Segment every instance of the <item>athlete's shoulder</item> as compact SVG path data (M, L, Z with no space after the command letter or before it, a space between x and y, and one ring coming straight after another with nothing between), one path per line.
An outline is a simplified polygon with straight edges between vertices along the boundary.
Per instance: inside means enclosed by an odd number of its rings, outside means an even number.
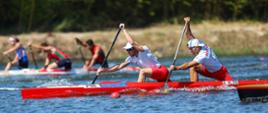
M17 48L23 47L21 43L19 42L18 41L15 45L16 49Z
M132 57L130 56L128 56L125 60L125 62L131 62L132 61Z

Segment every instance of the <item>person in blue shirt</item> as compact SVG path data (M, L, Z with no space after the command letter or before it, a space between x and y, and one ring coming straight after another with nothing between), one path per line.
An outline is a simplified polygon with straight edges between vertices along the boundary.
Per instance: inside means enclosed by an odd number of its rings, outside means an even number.
M20 41L17 37L13 36L9 38L8 41L9 43L12 47L9 49L3 52L4 57L5 56L8 56L9 58L8 54L15 51L16 53L16 55L14 59L8 63L7 64L5 68L5 71L8 71L11 67L13 65L17 63L18 63L18 67L19 69L28 68L29 60L28 62L28 57L25 49L20 42Z

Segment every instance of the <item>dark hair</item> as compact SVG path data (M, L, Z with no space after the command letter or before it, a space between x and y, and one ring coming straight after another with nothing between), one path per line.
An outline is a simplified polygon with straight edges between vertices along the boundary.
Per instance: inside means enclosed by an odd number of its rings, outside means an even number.
M89 39L86 41L87 45L92 46L94 43L92 39Z
M15 35L11 36L11 39L12 37L15 41L16 42L20 42L20 41L17 36L13 36Z
M130 47L132 48L126 49L126 51L130 51L134 49L134 47Z
M50 45L46 42L42 42L40 45L46 47Z
M20 41L16 36L15 40L16 42L20 42Z

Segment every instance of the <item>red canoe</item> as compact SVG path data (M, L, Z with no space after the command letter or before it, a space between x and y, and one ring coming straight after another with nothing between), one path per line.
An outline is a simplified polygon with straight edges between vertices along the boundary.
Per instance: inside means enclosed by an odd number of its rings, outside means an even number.
M26 88L22 88L21 93L22 98L25 99L33 99L54 98L59 98L74 97L89 96L108 95L114 92L118 92L122 94L130 94L136 92L137 90L142 91L147 91L149 92L153 90L160 89L165 84L162 82L146 82L142 83L132 82L113 82L109 83L104 83L89 85L78 85L60 86L48 87ZM237 81L214 81L186 82L171 82L167 84L169 84L169 88L178 89L187 89L185 90L201 88L211 90L211 89L222 90L226 90L226 87L234 87L228 89L234 89L239 86L242 85L264 84L268 84L268 80L239 80Z

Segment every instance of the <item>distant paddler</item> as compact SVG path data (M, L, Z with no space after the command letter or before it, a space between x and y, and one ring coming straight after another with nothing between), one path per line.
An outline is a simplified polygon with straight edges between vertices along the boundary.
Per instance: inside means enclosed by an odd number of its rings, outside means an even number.
M15 36L13 36L8 39L9 44L13 47L3 52L3 55L8 57L10 61L9 64L8 62L5 68L5 71L8 71L12 66L13 65L17 63L18 63L18 67L19 69L28 68L29 60L28 62L28 57L25 49L20 42L20 40ZM16 55L14 59L13 60L9 58L8 54L12 52L16 51Z
M126 38L128 42L126 44L123 48L127 51L128 55L129 55L123 63L116 65L110 68L99 68L97 72L97 73L106 72L112 72L117 71L131 64L133 64L138 66L141 68L139 72L138 82L145 82L147 76L159 82L163 82L167 79L168 73L169 73L167 68L160 63L157 58L151 51L148 47L144 45L140 45L136 42L134 42L132 38L129 34L124 27L124 24L120 24L120 29L121 27L123 31Z
M105 53L103 49L102 49L100 45L95 44L92 39L88 39L88 40L84 42L83 43L80 39L76 38L76 42L80 45L87 49L91 52L92 56L92 57L86 60L84 65L83 68L90 71L91 69L92 71L92 67L97 64L102 65L103 62L104 64L103 66L106 68L108 68L108 63L109 62L105 61L104 57L105 59Z
M64 67L65 72L66 71L70 71L72 67L72 63L70 59L69 55L65 54L64 52L57 48L48 44L47 42L44 42L39 45L32 44L32 42L30 42L29 41L28 46L31 47L43 50L43 51L48 54L47 55L45 60L45 64L43 68L40 70L45 71L52 71L53 69L62 68ZM50 63L52 59L53 60L55 61L51 63Z
M190 17L185 17L184 20L186 23L186 36L189 40L187 46L188 48L195 57L192 61L184 63L184 64L177 66L171 65L170 68L172 70L184 70L189 69L190 71L190 80L194 82L197 81L198 81L198 74L221 81L226 81L233 80L227 69L217 58L215 54L211 48L202 41L198 39L195 38L191 31L190 26Z

